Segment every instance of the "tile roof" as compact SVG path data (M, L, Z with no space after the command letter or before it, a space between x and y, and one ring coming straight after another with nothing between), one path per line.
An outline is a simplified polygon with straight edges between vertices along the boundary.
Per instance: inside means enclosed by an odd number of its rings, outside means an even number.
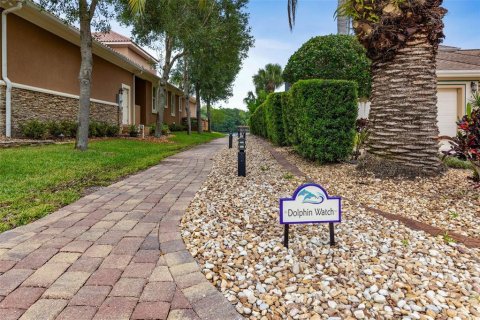
M437 60L437 70L480 70L480 49L461 49L456 47L444 46L440 46L438 53Z
M99 32L95 32L93 35L96 40L102 42L131 42L133 41L129 38L113 31L110 31L105 33Z

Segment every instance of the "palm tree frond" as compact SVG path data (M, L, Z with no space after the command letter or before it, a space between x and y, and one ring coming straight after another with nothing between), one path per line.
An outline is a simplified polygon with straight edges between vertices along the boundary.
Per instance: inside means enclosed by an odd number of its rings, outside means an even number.
M293 27L295 23L296 12L297 4L297 0L288 0L288 4L287 6L288 12L288 16L290 29L293 29Z
M140 14L144 13L146 0L128 0L129 5L132 12L136 14Z

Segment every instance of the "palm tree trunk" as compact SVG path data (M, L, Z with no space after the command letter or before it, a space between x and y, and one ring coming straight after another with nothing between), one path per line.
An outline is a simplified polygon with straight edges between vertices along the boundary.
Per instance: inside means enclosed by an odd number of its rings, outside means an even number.
M370 118L372 126L367 148L367 156L359 166L372 172L381 177L396 176L430 176L438 174L443 168L437 156L438 152L438 145L436 138L439 132L437 125L437 107L436 86L437 88L435 53L433 45L428 41L426 33L419 32L407 42L406 47L399 50L393 60L385 62L374 61L372 65L372 74L373 80L372 89Z
M343 35L349 34L349 24L350 18L346 16L337 14L337 34L345 34ZM344 5L345 1L346 0L338 0L337 8L339 8Z

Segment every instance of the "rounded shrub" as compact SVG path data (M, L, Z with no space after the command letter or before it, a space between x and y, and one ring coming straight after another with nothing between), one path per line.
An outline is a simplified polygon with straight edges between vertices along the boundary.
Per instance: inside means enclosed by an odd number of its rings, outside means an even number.
M301 46L290 58L284 70L283 77L286 82L293 84L300 80L315 79L350 80L357 82L358 87L358 96L361 98L368 98L371 90L371 83L370 62L366 55L364 47L358 41L355 36L345 35L327 35L312 38Z

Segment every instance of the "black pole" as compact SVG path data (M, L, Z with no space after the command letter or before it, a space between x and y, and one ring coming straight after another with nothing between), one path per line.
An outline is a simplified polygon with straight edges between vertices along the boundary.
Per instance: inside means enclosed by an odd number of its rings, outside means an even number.
M229 133L229 149L231 149L233 144L233 134L231 133Z
M335 245L335 241L334 228L334 223L329 223L329 227L330 241L330 245L333 246Z
M283 243L286 248L288 249L289 232L289 224L285 224L284 227L284 239Z
M238 176L241 176L246 177L246 152L242 151L239 151L238 154Z

